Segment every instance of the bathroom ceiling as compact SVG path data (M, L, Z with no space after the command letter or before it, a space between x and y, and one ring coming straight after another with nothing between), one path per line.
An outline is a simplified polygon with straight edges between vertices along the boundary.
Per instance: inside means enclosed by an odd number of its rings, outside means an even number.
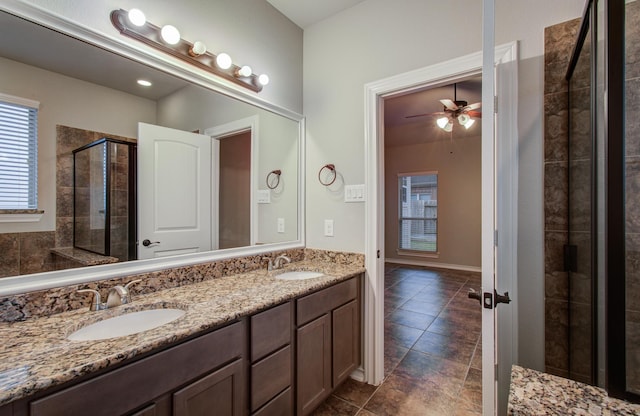
M185 81L112 53L16 17L7 13L0 12L0 56L30 65L56 72L70 77L105 86L152 100L157 100L187 85ZM135 81L140 78L146 79L154 83L151 88L140 87Z
M364 1L365 0L266 0L272 5L297 25L304 29L316 23Z

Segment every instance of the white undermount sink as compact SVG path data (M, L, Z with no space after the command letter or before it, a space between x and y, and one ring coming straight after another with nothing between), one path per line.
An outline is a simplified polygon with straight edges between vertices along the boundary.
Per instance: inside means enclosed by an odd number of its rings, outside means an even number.
M163 308L161 309L153 309L127 313L87 325L69 335L68 339L74 341L86 341L101 340L129 335L149 330L171 322L183 316L186 312L179 309Z
M311 271L291 271L282 273L275 276L276 279L285 280L302 280L320 277L325 275L324 273Z

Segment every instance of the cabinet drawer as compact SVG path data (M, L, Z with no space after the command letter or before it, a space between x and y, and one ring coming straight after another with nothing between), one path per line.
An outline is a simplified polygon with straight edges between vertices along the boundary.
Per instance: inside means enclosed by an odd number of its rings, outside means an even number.
M252 414L255 416L286 416L293 415L293 410L292 401L293 397L292 393L291 388L287 389L258 411Z
M303 325L324 314L356 298L358 294L358 278L356 277L329 287L297 300L297 307L296 322L298 326Z
M292 303L288 302L255 315L251 317L251 361L254 362L290 343L291 339L292 321Z
M140 406L169 391L242 355L245 343L245 335L244 322L238 322L148 357L80 384L30 403L30 416L57 415L80 415L89 412L92 416L122 414Z
M280 392L291 385L292 381L292 354L290 345L286 347L253 365L251 369L251 410L254 411L262 406Z

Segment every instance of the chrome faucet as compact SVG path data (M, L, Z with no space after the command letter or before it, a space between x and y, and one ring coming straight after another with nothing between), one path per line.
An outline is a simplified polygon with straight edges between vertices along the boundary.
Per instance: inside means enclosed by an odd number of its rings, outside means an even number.
M271 258L267 257L263 257L263 260L268 260L267 269L269 271L275 270L281 268L282 266L282 262L284 261L289 264L292 260L288 257L284 255L278 255L273 261Z
M103 303L101 301L101 295L97 290L91 289L81 289L76 292L83 293L89 292L94 294L90 309L92 311L96 311L103 310L129 303L131 301L130 286L141 281L139 278L128 283L124 286L120 285L113 286L108 293L107 302Z
M278 269L282 267L283 266L283 262L284 260L287 264L291 263L291 259L285 255L280 255L276 257L274 261L273 266L274 269Z

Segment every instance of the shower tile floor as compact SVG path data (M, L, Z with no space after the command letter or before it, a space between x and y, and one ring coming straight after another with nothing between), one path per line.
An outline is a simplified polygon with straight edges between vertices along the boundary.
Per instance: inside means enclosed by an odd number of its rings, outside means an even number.
M435 415L439 416L482 415L481 356L481 310L478 302L467 298L467 292L470 287L478 290L480 286L480 273L387 264L385 270L385 377L383 383L377 387L349 379L314 412L314 416L356 415L360 416L381 415Z

